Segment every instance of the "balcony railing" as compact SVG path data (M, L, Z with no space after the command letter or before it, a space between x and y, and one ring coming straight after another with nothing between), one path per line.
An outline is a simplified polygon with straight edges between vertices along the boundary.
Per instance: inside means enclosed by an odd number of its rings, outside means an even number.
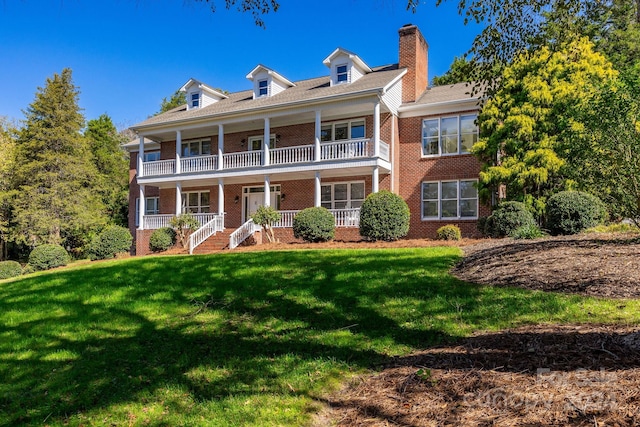
M331 209L329 210L334 216L336 227L344 228L347 227L359 227L360 212L360 208L353 208L349 209ZM293 227L293 220L296 214L300 212L299 210L280 210L280 221L274 224L272 228L289 228Z
M374 149L372 139L356 139L345 141L322 143L320 147L320 162L329 161L374 158ZM273 149L269 151L270 165L294 165L314 162L316 158L315 148L314 144ZM263 151L247 151L245 152L228 153L222 155L222 169L241 169L262 167L263 161ZM193 157L185 157L180 160L180 173L214 172L219 168L217 154ZM141 177L174 175L176 173L175 160L159 160L161 161L143 162ZM389 145L380 140L380 158L389 161Z
M158 215L145 215L143 223L145 229L156 229L170 226L169 225L169 221L176 215L170 214L162 214ZM201 226L218 217L217 213L196 213L191 215L197 219Z

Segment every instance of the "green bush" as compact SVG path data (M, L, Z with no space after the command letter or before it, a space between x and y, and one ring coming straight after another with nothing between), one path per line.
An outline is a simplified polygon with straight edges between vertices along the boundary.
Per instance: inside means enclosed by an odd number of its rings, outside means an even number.
M537 225L524 225L512 231L509 236L517 240L526 240L538 238L542 237L545 235L540 229Z
M176 241L176 235L175 231L171 228L167 227L163 227L156 230L151 234L149 241L149 247L151 251L155 252L166 251L174 245Z
M547 219L547 227L552 234L556 235L560 234L565 235L575 234L589 228L604 223L607 217L606 207L600 199L588 193L575 191L563 191L553 195L548 199L546 215Z
M634 224L626 223L612 223L614 224L604 225L604 224L589 228L583 231L586 233L640 233L640 228Z
M491 237L498 238L508 236L515 230L524 226L529 227L537 225L532 213L526 207L522 202L510 201L501 203L493 213L489 216L485 222L485 234Z
M377 193L373 193L369 194L363 203L360 212L360 235L368 239L373 240L394 241L407 235L409 230L410 212L407 203L398 195L388 191L384 190Z
M129 252L130 251L133 239L128 229L117 225L111 225L113 226L108 226L98 235L92 240L87 251L90 259L95 260L114 258L117 253Z
M53 244L43 244L33 249L29 256L28 264L32 266L34 270L39 271L67 265L70 260L70 256L62 246Z
M183 248L187 248L188 244L189 235L193 232L199 229L201 225L197 218L195 218L192 214L188 213L184 213L177 216L172 217L169 222L169 226L175 231L177 240L179 241Z
M22 275L25 275L33 273L36 271L33 266L29 265L31 264L26 264L22 269Z
M0 280L20 276L22 273L22 267L18 262L14 261L0 261Z
M437 232L437 240L451 240L456 241L461 240L461 231L458 226L449 224L438 228Z
M332 240L335 235L335 220L333 215L330 211L323 207L307 208L299 212L293 219L293 232L295 238L300 238L307 242L323 242Z

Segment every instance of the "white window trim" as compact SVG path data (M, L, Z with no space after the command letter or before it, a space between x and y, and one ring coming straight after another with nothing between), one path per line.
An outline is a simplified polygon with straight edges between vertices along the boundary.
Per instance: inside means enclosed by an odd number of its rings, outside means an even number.
M145 215L159 215L159 196L153 196L151 197L145 197ZM139 202L140 200L139 197L135 199L135 226L138 227L139 225ZM150 199L155 199L155 203L156 209L148 213L149 201Z
M198 194L198 203L197 207L199 212L193 212L196 213L203 213L201 211L203 207L207 207L210 214L211 210L211 198L209 190L205 190L201 191L192 191L182 192L181 213L186 213L188 207L195 207L193 206L188 206L189 194ZM201 194L205 193L209 194L209 205L207 206L201 205Z
M262 148L258 150L255 150L251 147L253 147L253 142L258 140L262 141L264 139L264 135L258 135L260 136L255 135L257 136L252 136L248 137L247 142L248 140L248 145L247 147L248 151L261 151L265 147L262 144ZM271 149L276 148L276 135L274 134L270 134L270 141L269 148Z
M478 180L476 179L457 179L459 180L451 179L453 180L429 181L425 181L421 182L420 191L420 201L421 217L422 221L454 221L477 220L480 208L478 194L476 188L476 195L475 199L476 203L476 215L474 216L464 217L460 216L460 200L475 200L469 198L461 199L460 194L460 183L470 181L477 184ZM442 217L441 207L442 197L442 183L456 182L457 217ZM424 209L424 201L427 201L422 197L423 193L423 184L438 184L438 199L427 199L428 201L437 201L438 214L437 216L429 217L425 216ZM445 199L449 201L454 199Z
M320 141L323 143L328 143L342 141L346 141L344 140L335 140L335 129L336 125L340 125L347 124L348 128L347 133L348 131L348 137L346 140L350 140L353 139L352 134L352 124L362 122L364 123L364 136L361 138L366 139L367 137L366 122L366 118L355 118L357 119L352 119L345 121L325 122L321 124L321 129L327 126L331 126L331 140L327 141Z
M347 200L338 200L338 202L347 202L347 207L340 209L354 209L351 205L353 200L351 196L351 184L363 184L363 198L354 200L359 201L365 202L364 201L367 195L366 190L366 183L362 179L357 181L351 181L329 182L321 183L321 187L327 186L331 186L331 208L326 209L335 209L335 202L336 204L334 189L335 185L340 184L347 184ZM327 201L321 201L321 207L323 204L330 203Z
M154 150L152 151L145 151L144 154L143 161L145 162L156 161L160 160L160 151L158 150ZM158 158L157 160L148 160L148 156L152 154L157 154Z
M181 146L181 156L186 158L187 157L195 157L205 155L212 155L212 153L206 154L202 154L202 143L205 142L209 142L211 148L211 152L213 150L213 146L212 142L210 138L201 138L203 139L198 139L186 140L182 141ZM198 150L199 154L193 156L189 154L184 155L184 146L187 145L193 144L194 143L198 143Z
M195 91L193 92L189 92L188 97L188 101L189 109L193 109L200 108L202 105L202 93L199 91ZM197 95L197 99L198 105L196 106L193 105L194 99L194 95Z
M475 116L477 121L477 113L470 113L468 114L448 115L444 116L425 118L422 119L420 147L421 155L422 158L428 158L452 156L469 155L472 153L466 151L462 151L462 136L461 119L462 117ZM443 119L453 118L457 118L457 135L458 139L457 144L457 153L442 153L442 142L441 123ZM424 154L424 144L425 138L422 133L425 121L432 121L437 119L438 123L438 154ZM477 134L479 138L479 129L476 124Z
M350 67L348 63L340 63L335 65L335 80L334 80L336 85L342 84L346 84L350 83L351 79L350 75L351 77ZM346 75L346 80L342 81L339 80L339 76L343 74ZM339 73L338 69L341 67L345 67L345 73Z
M270 95L271 89L270 79L266 78L265 79L261 79L257 81L256 85L256 97L258 98L263 97L267 97ZM260 93L261 89L265 89L267 93L263 94ZM265 86L263 88L259 85L263 82L265 82Z

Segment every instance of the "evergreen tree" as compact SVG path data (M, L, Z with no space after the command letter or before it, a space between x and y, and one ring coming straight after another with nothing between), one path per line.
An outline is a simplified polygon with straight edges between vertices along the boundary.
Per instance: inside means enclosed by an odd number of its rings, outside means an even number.
M47 79L45 88L38 88L35 99L25 112L26 118L16 141L15 186L17 191L13 211L13 233L16 241L33 247L43 243L63 244L75 248L83 246L90 234L103 226L107 220L103 203L94 187L97 172L92 162L88 143L81 133L85 120L78 107L78 89L73 83L71 69L64 69L61 73Z
M160 110L154 115L158 115L168 111L174 108L185 105L187 103L186 98L185 92L178 90L168 98L164 97L161 103Z
M15 194L12 187L15 155L14 127L4 118L0 117L0 261L7 258L7 245L9 241L9 229L12 200Z
M101 197L111 221L116 225L127 226L128 218L128 153L122 149L122 143L127 142L117 130L108 114L103 114L96 119L90 120L87 124L85 135L89 144L93 162L97 170L97 174L94 186Z

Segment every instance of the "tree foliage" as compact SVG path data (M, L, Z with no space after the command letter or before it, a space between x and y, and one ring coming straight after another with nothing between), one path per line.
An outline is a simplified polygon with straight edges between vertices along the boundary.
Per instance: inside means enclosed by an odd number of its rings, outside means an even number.
M274 208L270 206L259 206L256 211L252 216L254 223L260 225L263 229L268 241L272 243L276 241L272 225L280 220L280 213Z
M161 103L160 110L154 115L158 115L180 106L187 104L186 96L185 92L178 90L172 94L169 98L165 97Z
M276 12L279 7L278 1L274 0L224 0L224 4L227 10L234 7L239 11L244 13L247 12L251 13L257 26L264 28L265 24L262 16L271 12ZM195 1L208 4L213 12L215 12L218 3L214 0L195 0Z
M448 85L465 82L472 82L474 77L474 62L468 60L463 56L459 57L455 57L447 72L440 76L434 76L431 83L435 86Z
M485 104L478 118L481 128L481 137L472 150L484 164L479 183L480 195L483 200L489 200L500 184L506 184L508 200L521 200L541 216L545 199L552 193L572 186L571 182L565 180L564 170L571 132L581 126L575 115L577 110L598 91L602 84L615 78L616 72L604 56L594 51L591 43L586 38L572 41L562 49L554 52L545 46L532 54L521 54L502 74L500 88Z
M81 246L85 243L85 237L101 228L107 221L103 204L93 185L97 174L87 141L81 133L85 121L78 107L78 89L73 83L71 69L64 69L61 73L47 79L45 87L39 88L34 100L26 112L26 119L16 141L15 182L16 195L13 206L13 226L14 236L17 241L32 247L43 243L64 244L68 246Z
M183 248L187 248L190 234L200 228L200 223L192 214L188 213L184 213L174 217L170 219L169 226L174 230L176 235L176 239L179 241Z
M0 117L0 260L7 258L7 248L9 237L12 200L16 193L12 187L15 156L15 130L14 126L10 124L8 120Z

